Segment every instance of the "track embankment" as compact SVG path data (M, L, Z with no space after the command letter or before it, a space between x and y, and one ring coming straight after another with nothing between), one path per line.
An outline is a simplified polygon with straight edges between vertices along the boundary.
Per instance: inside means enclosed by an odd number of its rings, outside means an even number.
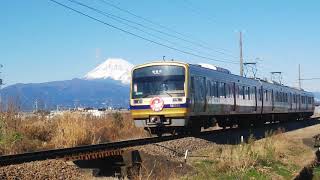
M124 149L138 150L140 151L142 162L142 167L139 177L144 177L166 179L177 178L184 176L199 178L199 174L206 174L203 167L215 169L225 170L227 175L230 172L237 172L238 165L250 163L246 161L242 162L247 156L242 156L239 160L239 156L244 154L232 154L235 156L231 156L227 153L234 153L238 151L249 154L256 151L253 147L263 147L263 145L268 145L275 148L278 146L285 149L270 149L275 159L283 161L280 165L274 168L282 168L294 157L295 153L300 153L303 157L302 161L298 154L293 162L300 165L293 168L285 172L293 175L289 177L295 177L300 171L299 167L304 167L313 160L314 156L312 146L312 137L320 132L320 121L314 119L307 121L299 121L291 123L274 124L268 125L262 128L250 129L236 129L216 130L202 133L199 137L181 137L178 139L173 139L162 142L158 142L151 144L143 144L132 147L127 147ZM63 175L69 179L84 179L78 177L87 177L91 178L94 177L76 166L67 165L67 162L59 160L47 160L45 161L38 161L2 167L0 169L0 176L6 178L11 176L24 177L20 172L25 172L35 179L42 179L48 177L58 178ZM257 167L258 171L262 175L270 171L269 162L265 162L264 167L255 160L254 160L252 165ZM291 148L299 148L302 147L302 152L287 150ZM246 143L247 141L249 146L245 146L241 141L241 135ZM272 132L278 132L282 135L272 135L273 139L270 138ZM274 177L281 178L282 176L272 172ZM188 150L187 160L185 161L186 150ZM244 151L244 147L249 148L250 151ZM203 176L203 178L215 178L210 176ZM274 141L281 144L272 144ZM233 164L233 166L229 166L228 162ZM245 169L245 167L240 166L240 169ZM223 169L223 167L229 167L229 169ZM63 171L58 167L64 168Z

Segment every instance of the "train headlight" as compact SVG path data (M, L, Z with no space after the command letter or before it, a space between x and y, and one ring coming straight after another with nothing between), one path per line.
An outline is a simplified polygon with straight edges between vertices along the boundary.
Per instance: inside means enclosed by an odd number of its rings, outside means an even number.
M161 121L161 120L160 116L154 116L150 117L150 122L153 123L160 123Z

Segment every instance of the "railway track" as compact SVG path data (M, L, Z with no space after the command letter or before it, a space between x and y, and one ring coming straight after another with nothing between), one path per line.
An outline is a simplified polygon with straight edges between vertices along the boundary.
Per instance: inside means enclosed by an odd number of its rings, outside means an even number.
M34 161L43 160L54 159L77 160L86 160L102 158L114 155L120 155L123 153L123 149L133 147L144 145L158 143L187 137L190 135L175 135L173 136L167 136L147 138L130 140L98 144L94 145L90 145L68 148L42 151L19 154L0 156L0 166L3 166L17 164ZM254 128L246 129L234 128L205 131L201 132L199 138L205 139L218 144L235 144L240 143L240 136L244 136L244 140L251 135L259 139L264 137L266 131L275 130L278 128L284 128L289 131L305 127L314 125L319 123L318 117L314 117L307 121L298 121L295 123L291 122L287 123L282 123L268 124L261 128Z
M186 135L177 135L173 136L168 136L148 138L139 139L114 142L91 145L82 146L69 148L40 151L27 153L10 155L0 156L0 166L3 166L17 164L34 161L42 160L55 159L78 160L87 160L92 159L101 158L113 155L121 155L123 148L127 148L149 144L157 143L186 137Z

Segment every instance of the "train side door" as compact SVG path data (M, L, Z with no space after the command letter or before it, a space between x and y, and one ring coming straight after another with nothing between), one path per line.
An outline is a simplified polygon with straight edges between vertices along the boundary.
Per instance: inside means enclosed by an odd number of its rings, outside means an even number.
M195 92L194 97L195 102L194 105L194 112L204 112L205 108L206 100L206 82L205 77L203 77L197 76L196 78L195 76L194 85Z
M264 99L264 90L262 85L260 91L259 89L260 93L259 91L261 103L261 115L263 113Z
M289 96L290 110L292 110L292 93L290 93Z
M298 109L301 110L301 97L302 96L298 95Z
M255 111L257 111L257 110L258 106L257 108L258 104L257 92L257 88L255 85L254 89L254 93L255 103Z
M233 111L236 111L236 83L233 83L233 96L234 102Z
M274 109L274 93L273 88L271 94L272 108L272 112Z
M191 76L190 85L190 102L191 112L194 112L195 102L195 77L193 76Z

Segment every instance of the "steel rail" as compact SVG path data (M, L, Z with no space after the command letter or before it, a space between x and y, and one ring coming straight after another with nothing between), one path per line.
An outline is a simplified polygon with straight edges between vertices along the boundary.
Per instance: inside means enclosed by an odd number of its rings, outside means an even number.
M81 154L96 152L98 151L115 150L132 147L162 142L187 137L186 135L177 135L173 136L168 136L148 138L129 140L114 142L104 143L93 145L88 145L68 148L48 150L44 151L30 152L21 154L17 154L0 156L0 166L3 166L23 163L28 162L41 160L56 159L69 158L67 157L75 156Z

